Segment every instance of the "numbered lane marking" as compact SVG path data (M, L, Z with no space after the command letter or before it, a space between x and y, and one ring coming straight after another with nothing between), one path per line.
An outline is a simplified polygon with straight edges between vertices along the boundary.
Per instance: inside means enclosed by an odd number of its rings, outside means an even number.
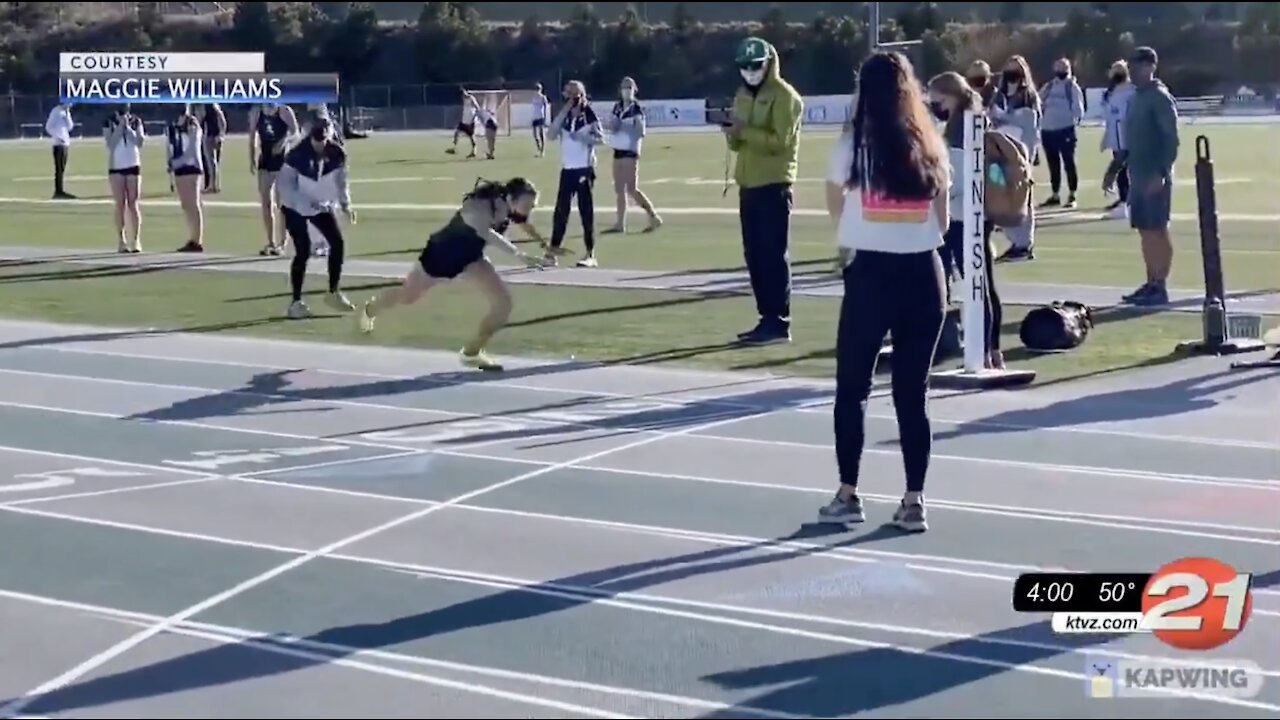
M27 492L68 486L74 484L78 478L110 478L143 477L149 473L126 470L121 470L97 467L82 467L34 473L25 473L12 476L12 480L21 482L0 483L0 493Z
M196 451L191 454L197 459L187 460L163 460L162 464L186 468L191 468L213 472L227 465L251 464L262 465L289 457L301 457L349 450L349 446L335 445L326 445L254 450L222 450Z

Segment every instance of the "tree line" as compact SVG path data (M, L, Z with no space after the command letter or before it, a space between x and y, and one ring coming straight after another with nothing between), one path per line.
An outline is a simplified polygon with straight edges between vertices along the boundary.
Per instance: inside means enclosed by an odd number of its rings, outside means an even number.
M779 49L784 75L805 95L849 93L854 67L866 54L870 41L865 11L853 16L821 15L804 24L789 23L778 5L751 23L704 23L696 20L685 3L675 3L668 18L643 21L633 5L616 18L601 18L590 3L577 3L568 22L549 23L532 14L518 25L486 23L472 3L425 2L415 23L381 23L370 3L240 2L230 14L177 18L160 15L157 3L136 2L134 11L93 22L59 22L57 2L10 2L0 8L0 90L48 94L55 84L59 51L265 51L272 72L339 72L344 84L526 87L537 81L550 88L571 77L608 95L622 76L634 77L647 97L720 97L731 93L737 82L732 60L735 44L749 33L763 36ZM1013 54L1026 55L1035 73L1046 76L1055 58L1071 58L1083 84L1103 85L1109 65L1138 45L1154 45L1162 56L1162 75L1177 95L1210 94L1249 84L1260 90L1275 83L1274 69L1280 66L1280 3L1245 3L1240 20L1192 16L1183 3L1162 3L1158 14L1133 10L1144 3L1080 3L1061 24L1022 23L1022 3L1001 3L1000 21L958 23L945 18L937 3L907 3L881 27L880 41L919 39L922 43L908 52L922 76L961 67L978 58L997 65Z

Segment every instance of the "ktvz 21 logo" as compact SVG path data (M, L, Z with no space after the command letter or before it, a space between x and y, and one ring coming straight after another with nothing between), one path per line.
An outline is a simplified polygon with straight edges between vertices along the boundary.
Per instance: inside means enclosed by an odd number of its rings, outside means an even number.
M1237 572L1233 567L1215 559L1193 557L1176 560L1161 567L1151 576L1142 594L1142 629L1149 631L1167 645L1184 650L1203 651L1219 647L1231 641L1243 630L1251 613L1251 574Z

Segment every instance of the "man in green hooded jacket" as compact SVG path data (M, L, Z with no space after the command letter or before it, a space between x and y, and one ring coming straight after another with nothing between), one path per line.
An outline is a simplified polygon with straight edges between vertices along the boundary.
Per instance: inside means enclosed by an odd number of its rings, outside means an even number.
M790 341L791 279L789 256L789 223L793 200L792 188L797 176L799 143L804 107L800 94L782 78L777 50L763 39L751 37L741 42L734 58L744 85L735 94L730 125L724 129L729 149L737 153L735 181L739 188L739 213L745 258L760 319L755 328L738 336L741 342L756 345Z

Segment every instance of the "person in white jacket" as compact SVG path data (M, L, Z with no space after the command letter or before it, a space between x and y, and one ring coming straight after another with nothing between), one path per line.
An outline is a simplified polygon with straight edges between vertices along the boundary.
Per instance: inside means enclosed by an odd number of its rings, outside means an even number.
M1104 132L1101 142L1101 151L1111 151L1112 159L1104 175L1103 189L1106 194L1115 193L1117 199L1107 207L1107 218L1122 219L1127 218L1127 207L1130 185L1124 155L1126 146L1123 134L1124 121L1128 111L1129 103L1136 89L1130 80L1128 64L1122 59L1112 65L1107 89L1102 96Z
M114 215L119 253L140 253L142 249L140 237L141 219L139 205L141 182L141 151L146 139L144 124L140 117L132 114L128 105L124 105L109 116L104 123L103 135L108 157L108 179L114 203ZM131 229L131 238L126 237L127 229Z
M649 198L638 187L638 167L640 159L642 142L646 134L646 121L643 106L636 100L637 86L633 78L626 77L620 83L619 94L620 100L614 104L611 114L604 118L605 128L609 133L609 143L613 150L613 160L612 167L616 197L617 221L606 233L624 233L626 225L625 221L629 198L642 208L650 219L645 232L651 232L661 227L662 221Z
M71 140L71 133L74 128L74 121L71 115L71 103L64 103L55 106L48 115L45 126L45 131L51 139L54 170L54 199L75 199L75 196L65 191L64 180Z

